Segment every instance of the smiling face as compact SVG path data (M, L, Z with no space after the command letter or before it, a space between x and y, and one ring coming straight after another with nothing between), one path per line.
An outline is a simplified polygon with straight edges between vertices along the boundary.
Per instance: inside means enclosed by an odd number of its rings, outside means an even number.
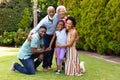
M68 30L69 32L69 30L74 28L76 25L76 21L74 17L70 16L68 18L67 16L66 23L66 30Z
M41 28L40 27L39 32L40 37L44 37L44 36L46 33L46 29L45 28Z
M48 8L48 14L52 19L55 13L55 9L53 7L49 7L51 8Z
M65 17L65 10L62 8L61 7L58 11L58 14L61 20L62 19Z
M57 30L60 31L62 30L64 26L64 22L60 21L59 21L57 25Z
M69 30L73 28L74 27L72 21L68 19L66 23L66 30Z

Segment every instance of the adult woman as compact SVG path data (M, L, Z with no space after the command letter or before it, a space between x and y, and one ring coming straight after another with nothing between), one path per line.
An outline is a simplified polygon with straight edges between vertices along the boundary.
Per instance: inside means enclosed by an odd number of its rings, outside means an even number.
M66 10L65 6L61 5L57 7L56 11L57 15L58 13L59 19L65 20L66 18Z
M68 31L67 36L67 44L61 45L57 43L56 46L59 47L67 47L66 59L65 68L65 74L71 76L81 76L82 75L80 71L80 66L79 62L80 64L79 60L75 45L76 45L77 33L76 29L75 28L76 22L74 18L70 16L69 16L66 21L67 21L66 24L66 30Z

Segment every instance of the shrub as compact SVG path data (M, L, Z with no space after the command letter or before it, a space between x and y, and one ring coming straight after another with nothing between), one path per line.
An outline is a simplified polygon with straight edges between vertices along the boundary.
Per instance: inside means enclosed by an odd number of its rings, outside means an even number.
M22 29L24 31L28 31L30 27L31 18L30 15L31 17L30 12L28 8L25 8L23 11L23 15L19 23L18 22L18 27L19 29L17 30Z
M22 45L26 39L28 35L27 33L21 30L17 31L19 32L6 32L6 30L3 34L3 36L0 36L0 45L5 46L13 46L14 48L14 46L18 47Z
M90 48L88 44L86 44L88 43L84 44L83 49L86 51L88 51Z
M16 32L6 32L6 30L3 34L3 39L1 43L6 46L14 46L15 42L14 44L14 37L16 36Z
M110 41L108 44L108 48L114 51L116 55L120 55L120 43L116 41Z
M16 37L14 38L15 44L16 47L20 47L24 42L27 38L28 34L28 33L21 30L18 30Z
M10 0L8 1L10 2L6 2L9 0L6 1L7 0L3 0L4 2L0 4L0 34L3 34L4 31L10 32L14 32L18 30L18 25L17 25L20 21L23 15L23 12L24 8L28 8L29 7L30 9L31 5L30 7L30 1L32 0Z
M3 41L3 36L0 36L0 45L2 45Z

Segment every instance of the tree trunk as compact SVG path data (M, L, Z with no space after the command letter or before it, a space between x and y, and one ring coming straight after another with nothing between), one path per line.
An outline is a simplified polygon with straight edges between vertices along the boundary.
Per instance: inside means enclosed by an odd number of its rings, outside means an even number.
M34 28L37 24L37 20L38 22L37 15L37 0L34 0L33 12L34 20Z

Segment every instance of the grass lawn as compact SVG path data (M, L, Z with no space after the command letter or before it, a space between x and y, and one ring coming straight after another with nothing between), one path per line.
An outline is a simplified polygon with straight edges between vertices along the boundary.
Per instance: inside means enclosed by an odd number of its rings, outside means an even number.
M10 72L11 63L14 61L15 61L19 62L16 56L17 56L17 53L18 49L15 50L9 50L1 51L0 54L0 80L120 80L120 65L104 61L105 60L102 60L90 57L83 54L80 54L80 59L81 61L85 61L85 63L86 71L84 75L80 77L74 76L68 76L64 75L64 72L63 72L59 75L56 74L52 71L56 68L54 60L53 61L53 70L52 70L48 72L43 72L42 69L41 64L38 68L38 72L37 70L35 75L30 75L22 74L16 71L15 73ZM11 55L5 55L7 54L13 54Z

